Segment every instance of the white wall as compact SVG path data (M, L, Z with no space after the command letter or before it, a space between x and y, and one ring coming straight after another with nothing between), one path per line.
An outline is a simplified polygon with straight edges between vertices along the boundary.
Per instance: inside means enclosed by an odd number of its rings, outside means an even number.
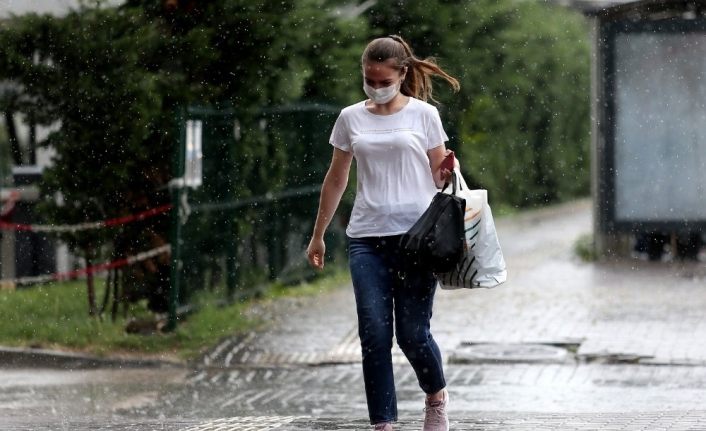
M46 13L57 15L61 15L71 9L75 8L80 4L79 0L0 0L0 18L6 18L12 14L21 15L29 12ZM106 0L105 5L118 5L124 2L124 0Z

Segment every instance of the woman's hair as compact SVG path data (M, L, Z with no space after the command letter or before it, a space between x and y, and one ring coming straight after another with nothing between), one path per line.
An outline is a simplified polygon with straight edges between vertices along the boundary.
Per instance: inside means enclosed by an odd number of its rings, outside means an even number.
M393 35L387 37L379 38L372 40L365 49L361 58L362 63L369 62L383 62L389 59L394 59L396 63L395 67L400 70L407 66L407 72L401 87L402 94L426 101L429 99L435 101L432 95L432 82L431 77L435 75L440 77L447 81L456 92L461 88L458 80L448 74L438 66L433 58L420 59L415 57L409 45L399 36Z

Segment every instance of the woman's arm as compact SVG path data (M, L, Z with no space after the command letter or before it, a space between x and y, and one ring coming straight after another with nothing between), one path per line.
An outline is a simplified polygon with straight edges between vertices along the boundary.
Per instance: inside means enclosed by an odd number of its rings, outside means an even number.
M439 169L443 160L452 151L447 149L446 149L444 143L428 151L428 155L430 163L431 171L436 187L441 189L451 176L452 172L445 169ZM458 163L455 159L455 166L458 166Z
M339 204L342 196L347 186L351 162L353 157L352 153L335 148L330 166L323 182L320 198L319 207L311 241L307 249L307 255L309 262L314 268L323 269L324 265L325 244L323 238L325 232L332 219Z

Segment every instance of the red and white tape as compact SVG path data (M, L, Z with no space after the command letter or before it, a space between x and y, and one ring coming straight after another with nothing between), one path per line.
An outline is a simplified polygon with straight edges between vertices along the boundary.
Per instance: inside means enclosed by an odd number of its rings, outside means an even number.
M58 233L65 232L73 232L121 225L141 220L164 213L170 210L173 205L167 204L135 214L107 220L94 222L90 222L68 225L35 225L12 223L0 221L0 229L5 230Z
M162 246L121 259L67 272L34 276L23 277L12 279L0 280L0 284L5 285L19 285L40 283L44 283L54 281L62 281L76 278L80 276L99 273L107 270L131 265L171 251L170 243Z

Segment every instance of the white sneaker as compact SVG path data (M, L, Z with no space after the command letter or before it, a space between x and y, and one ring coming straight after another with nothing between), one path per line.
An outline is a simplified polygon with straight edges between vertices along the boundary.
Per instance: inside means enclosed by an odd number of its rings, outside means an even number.
M447 411L449 396L447 390L443 388L443 399L440 401L430 402L428 398L425 402L425 416L423 428L423 431L449 431L449 423Z

